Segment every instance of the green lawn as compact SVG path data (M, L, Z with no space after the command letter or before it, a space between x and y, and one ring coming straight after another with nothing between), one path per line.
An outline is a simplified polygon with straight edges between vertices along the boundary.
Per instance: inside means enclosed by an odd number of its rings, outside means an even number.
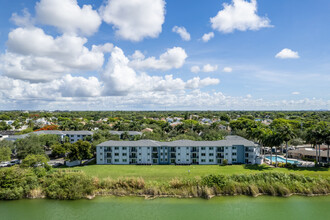
M267 172L276 171L281 172L301 174L311 176L317 176L330 177L330 169L326 168L299 168L295 169L277 168L272 168L265 166L250 166L246 167L243 165L221 166L215 165L197 165L185 166L163 165L144 166L130 165L90 165L88 166L72 168L62 168L65 169L80 170L91 176L95 176L101 179L109 177L115 179L119 177L141 177L148 181L166 181L170 180L175 177L182 178L190 178L212 174L223 174L227 175L236 174L241 174L261 172ZM190 170L190 173L187 171Z

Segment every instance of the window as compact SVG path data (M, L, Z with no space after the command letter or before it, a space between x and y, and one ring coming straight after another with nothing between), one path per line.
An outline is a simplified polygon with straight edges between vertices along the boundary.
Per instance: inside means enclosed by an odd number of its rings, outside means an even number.
M153 159L153 163L157 163L157 159Z
M71 142L74 142L74 139L71 139Z
M201 150L205 150L205 147L201 147Z
M127 150L127 147L122 147L122 150Z
M206 156L206 154L205 153L201 153L201 156Z
M189 156L189 153L186 153L187 156Z
M163 162L163 159L161 157L160 161Z
M180 162L180 159L178 159L178 162Z
M127 159L124 159L121 161L126 162L127 162Z
M100 157L100 161L103 161L102 157L101 159Z
M138 148L141 150L141 147Z
M209 156L214 156L214 154L212 153L210 153Z
M119 150L119 147L115 147L115 150Z
M229 153L224 154L227 156L228 154Z
M102 151L100 154L101 155L103 155Z
M206 162L206 160L204 159L202 159L201 162Z
M116 153L113 155L118 156L119 156L119 153Z
M146 155L150 156L150 153L149 153Z
M235 162L236 162L236 159L233 158L232 161Z
M210 147L209 150L213 150L213 147Z
M111 159L107 159L107 163L111 164L109 163L111 163Z
M185 161L189 162L189 159L188 159Z
M77 137L80 137L80 135L77 135Z
M70 135L70 137L74 137L74 135Z
M214 162L214 160L212 159L210 159L209 162Z
M237 149L235 148L237 147L232 147L233 150Z
M178 150L180 150L180 147L178 147Z
M115 159L115 162L119 162L119 159Z
M189 150L189 147L186 147L187 150Z
M180 153L178 153L178 156L180 156Z
M147 147L148 151L150 148L151 147Z
M228 147L227 147L224 149L228 149Z
M236 156L236 153L232 153L233 156Z
M127 153L123 153L122 156L127 156Z
M140 156L143 154L139 153L139 157Z

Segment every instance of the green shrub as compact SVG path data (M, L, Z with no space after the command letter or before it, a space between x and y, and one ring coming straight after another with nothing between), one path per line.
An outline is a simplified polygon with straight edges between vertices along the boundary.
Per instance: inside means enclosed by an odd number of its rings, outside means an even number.
M72 173L64 172L54 172L49 174L45 177L44 186L45 195L49 198L54 199L77 199L84 198L89 195L92 195L95 188L92 178L87 176L83 173L76 172Z

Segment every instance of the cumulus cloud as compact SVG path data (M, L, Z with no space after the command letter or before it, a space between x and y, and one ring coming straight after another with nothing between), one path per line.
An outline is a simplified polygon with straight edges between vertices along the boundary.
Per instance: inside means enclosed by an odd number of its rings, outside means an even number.
M219 66L215 65L206 64L205 66L204 64L202 71L205 72L213 72L217 70L219 68L217 67Z
M130 63L130 66L138 70L145 70L149 69L154 70L162 70L164 71L175 68L177 69L183 66L184 62L187 57L187 55L184 49L180 47L172 47L174 48L167 49L167 51L159 56L159 59L158 59L154 57L144 58L144 55L140 52L135 52L135 54L133 54L133 59Z
M207 42L214 37L214 33L212 32L208 32L210 33L205 33L202 37L203 42Z
M211 78L209 77L202 79L199 78L201 77L195 77L192 79L188 80L186 84L186 88L191 89L196 89L202 87L213 85L216 85L220 83L220 80L215 78Z
M224 67L222 71L228 73L232 72L234 70L230 67Z
M299 56L298 52L292 51L291 49L285 48L275 55L276 58L283 59L298 59L299 57Z
M218 69L218 65L215 65L208 64L204 65L201 69L200 67L196 65L191 67L191 72L196 73L200 72L201 71L206 73L209 72L213 72L217 70Z
M101 24L102 20L97 11L93 10L91 5L83 5L82 9L78 4L76 0L40 0L40 2L37 2L35 9L36 9L37 19L41 24L51 25L56 27L64 33L80 33L86 35L91 35L95 33L98 29Z
M104 84L104 95L128 95L132 93L144 91L162 92L177 91L182 91L186 88L197 88L218 84L220 80L208 78L204 79L195 78L186 82L179 78L173 78L173 75L165 75L164 77L156 76L151 76L145 73L138 74L135 69L131 67L129 59L125 55L123 51L119 48L115 47L112 52L108 62L104 71L101 77ZM134 54L139 54L139 52L135 52Z
M223 3L223 10L220 10L215 17L209 18L213 29L217 30L223 33L230 33L236 30L242 31L251 30L258 30L267 27L271 27L270 20L266 17L261 17L257 15L257 1L255 0L248 1L242 0L232 0L232 4Z
M200 72L200 67L196 65L194 66L192 66L190 70L191 72L196 73Z
M115 28L117 36L123 39L134 41L140 41L147 37L154 38L158 37L162 30L162 25L165 19L165 0L141 0L137 1L127 0L108 0L105 6L100 8L100 12L104 21L109 24L113 24Z
M17 26L26 27L33 26L34 22L34 20L29 12L27 8L26 8L22 10L23 15L20 15L16 13L13 13L11 19Z
M34 27L22 27L12 30L9 34L7 44L8 49L0 58L0 69L3 73L3 74L14 78L35 81L49 81L53 79L58 78L70 72L97 70L102 67L104 60L104 53L111 51L112 45L108 43L104 45L92 46L91 50L84 46L87 42L86 38L79 37L65 34L55 38L50 35L47 35L42 29Z
M174 32L178 34L179 34L182 39L182 40L186 41L190 41L191 37L189 33L187 31L185 27L182 27L174 26L172 30Z

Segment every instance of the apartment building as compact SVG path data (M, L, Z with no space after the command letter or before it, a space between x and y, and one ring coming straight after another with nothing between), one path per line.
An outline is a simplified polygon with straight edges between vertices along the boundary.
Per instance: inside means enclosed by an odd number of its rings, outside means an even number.
M213 141L201 141L181 140L169 142L161 142L150 140L128 141L109 141L102 143L97 146L97 164L143 164L147 165L160 164L176 164L180 165L197 164L222 164L226 159L229 164L261 164L260 149L258 145L239 136L227 136L225 140Z

